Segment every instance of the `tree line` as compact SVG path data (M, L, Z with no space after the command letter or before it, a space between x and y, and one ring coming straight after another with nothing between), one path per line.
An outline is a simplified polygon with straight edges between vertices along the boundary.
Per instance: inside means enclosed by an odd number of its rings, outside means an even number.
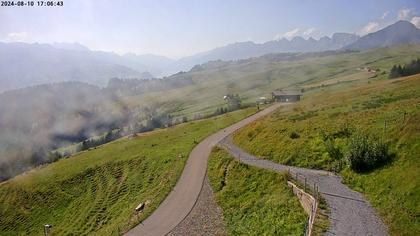
M404 65L394 65L390 71L389 78L395 78L412 75L420 73L420 58L418 59L412 60L412 61Z

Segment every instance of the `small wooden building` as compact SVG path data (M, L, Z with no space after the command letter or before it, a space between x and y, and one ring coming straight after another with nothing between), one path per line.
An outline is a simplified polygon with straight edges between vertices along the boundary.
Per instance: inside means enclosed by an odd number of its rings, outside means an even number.
M277 90L272 92L272 97L274 101L279 102L295 102L300 101L300 97L302 96L302 92L298 90Z

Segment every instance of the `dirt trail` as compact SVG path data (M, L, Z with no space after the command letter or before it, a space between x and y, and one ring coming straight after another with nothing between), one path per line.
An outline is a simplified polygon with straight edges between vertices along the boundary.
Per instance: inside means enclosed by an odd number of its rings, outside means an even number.
M372 235L376 236L383 235L387 235L387 231L385 226L376 214L374 210L361 194L352 190L342 183L342 178L330 172L288 166L279 164L266 160L258 158L247 153L232 143L229 136L221 141L220 146L227 150L234 158L246 164L280 172L290 171L293 176L297 173L307 179L308 186L312 186L315 182L318 186L322 196L326 201L331 212L329 218L331 224L329 229L325 235Z

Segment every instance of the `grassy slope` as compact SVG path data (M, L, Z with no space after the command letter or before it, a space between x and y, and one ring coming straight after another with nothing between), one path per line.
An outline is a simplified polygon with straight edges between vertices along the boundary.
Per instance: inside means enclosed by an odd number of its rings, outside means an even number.
M81 154L73 160L64 160L16 178L0 185L0 231L41 232L39 226L46 222L58 225L53 231L62 233L116 232L118 227L127 229L127 220L131 215L131 209L139 202L149 198L152 199L152 210L168 191L169 187L160 192L159 184L171 186L175 180L170 183L163 176L175 176L180 173L188 151L192 146L192 131L199 138L215 129L202 127L192 130L187 127L188 135L178 137L176 133L171 133L170 129L167 137L159 131L155 134L129 141L118 141L96 150ZM367 66L388 70L393 64L407 61L418 56L420 51L420 45L412 45L380 49L367 52L353 53L292 61L271 62L259 59L243 64L232 64L227 67L187 73L197 83L191 86L162 93L153 93L127 98L125 102L133 107L153 103L163 110L172 110L176 116L187 115L191 117L196 113L212 113L215 108L224 104L222 97L231 88L233 92L238 93L247 101L255 101L256 97L267 95L275 88L314 83L357 73L356 68ZM321 160L316 163L308 162L308 166L323 166L331 162L327 160ZM62 219L68 219L72 224L68 226L59 226ZM148 179L147 174L154 168L156 176ZM174 160L177 150L183 155L179 160ZM359 80L350 84L364 84L367 80ZM347 83L333 86L335 88L346 87ZM179 145L173 150L171 145L180 141ZM167 165L175 165L174 170L168 170ZM372 81L386 77L386 75L380 75ZM140 195L134 195L137 191L146 191ZM87 207L79 207L86 202L90 202ZM318 88L309 93L315 93L320 89L330 88ZM20 206L16 211L11 204ZM151 148L152 141L158 145ZM145 166L140 172L136 169ZM36 201L39 207L34 206ZM166 157L157 160L161 156Z
M215 193L216 200L222 209L228 232L231 235L301 235L307 218L302 207L297 199L286 185L287 178L285 174L280 174L270 171L248 166L237 161L232 158L224 151L216 148L212 153L209 161L208 174L211 185Z
M251 108L208 119L180 125L170 128L147 133L133 139L123 138L94 150L83 152L72 157L31 171L0 184L0 234L41 235L43 223L53 224L52 235L84 235L88 234L103 235L115 235L131 227L150 214L166 196L175 184L182 171L184 165L190 151L197 142L217 130L244 118L256 110ZM138 219L133 216L133 209L140 203L150 201L144 212Z
M420 162L418 158L420 151L420 75L393 80L374 80L327 87L320 91L314 91L305 95L303 101L297 104L283 108L267 118L255 122L244 128L234 136L234 141L249 152L276 162L305 167L332 170L339 170L343 160L335 160L327 153L323 139L324 134L334 137L335 146L345 153L347 140L346 130L360 129L367 133L374 133L389 142L391 146L391 151L397 155L390 164L369 173L357 174L345 168L341 172L346 183L353 188L364 193L389 226L392 234L397 235L415 235L420 233L420 224L419 220L420 210L420 183ZM299 138L289 138L292 132L299 134Z
M361 52L357 52L287 61L272 61L261 58L256 58L244 63L231 62L228 66L200 71L188 72L184 76L192 78L195 84L185 87L162 92L156 92L125 98L124 102L130 106L134 106L148 104L152 107L159 107L163 110L170 110L174 116L186 116L191 117L197 113L206 114L214 112L216 108L226 104L222 98L229 92L237 93L247 102L255 102L258 97L263 96L269 97L273 89L282 88L296 85L303 86L323 81L361 73L357 68L362 67L369 67L380 69L378 77L384 79L387 75L382 73L388 71L395 63L408 62L412 59L417 58L420 53L420 44L418 45L406 45ZM343 78L349 80L348 76Z
M237 93L243 98L243 102L255 102L259 96L270 97L270 93L277 88L282 88L296 85L311 91L318 91L325 88L316 88L322 85L335 84L335 86L347 86L346 81L359 80L355 83L364 83L369 77L375 77L371 81L388 77L386 73L392 65L417 58L420 53L420 44L418 45L404 45L361 52L347 53L329 56L315 57L297 60L273 62L262 58L256 58L244 63L224 63L229 66L185 73L185 77L191 77L195 83L193 85L161 92L152 92L124 98L123 104L131 108L146 107L158 113L168 112L179 119L184 115L191 119L197 114L205 115L211 114L218 108L226 106L226 102L221 98L229 92ZM369 67L381 70L376 74L357 70L363 67ZM74 146L61 149L74 149ZM340 84L336 84L339 80Z

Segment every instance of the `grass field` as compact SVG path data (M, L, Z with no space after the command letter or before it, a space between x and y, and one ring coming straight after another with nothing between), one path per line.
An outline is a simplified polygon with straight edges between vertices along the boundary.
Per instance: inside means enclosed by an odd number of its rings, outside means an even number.
M299 86L308 88L326 83L345 83L352 80L359 80L364 81L371 77L376 77L372 80L386 78L391 67L395 64L407 62L418 57L420 53L420 44L415 45L404 45L359 52L352 52L326 56L306 57L295 60L272 60L262 57L243 62L227 62L224 66L197 71L186 72L182 76L192 79L194 83L188 86L161 92L153 92L124 98L124 102L128 107L147 106L164 111L169 111L175 117L186 116L190 118L197 114L205 115L212 113L218 108L227 104L222 97L228 93L239 94L245 103L255 103L258 98L262 96L270 97L271 92L275 89ZM357 70L365 67L373 68L379 72L375 74Z
M223 150L215 148L210 157L208 168L208 174L211 185L215 193L215 197L217 202L222 209L228 232L229 235L302 235L307 217L297 198L293 194L291 190L287 185L287 178L286 174L281 174L267 170L261 169L243 164L235 160L231 157Z
M303 85L302 87L305 89L310 89L314 88L323 87L340 83L353 81L358 80L368 79L373 77L377 74L375 72L361 71L356 73L339 77L334 78L322 81Z
M419 76L394 80L384 80L391 65L405 63L419 56L420 45L404 45L368 51L345 53L331 56L313 57L287 61L274 61L258 58L241 63L231 61L228 66L184 73L194 81L193 85L167 91L149 93L124 98L122 102L130 108L145 106L157 111L168 111L176 117L186 116L190 118L197 114L211 114L219 107L226 105L223 96L230 92L239 94L245 102L254 102L259 96L268 96L273 89L318 84L324 81L334 81L326 86L313 88L306 93L301 103L278 112L274 115L250 125L235 136L235 141L250 152L278 162L294 165L340 171L349 185L365 194L383 217L393 233L410 234L419 233L419 200L420 192L418 184L419 162L415 157L419 152L419 111ZM198 121L148 133L133 139L121 139L97 148L37 169L0 184L0 234L11 235L21 234L25 235L42 234L42 225L46 223L54 225L51 234L56 235L114 235L125 231L150 214L167 195L179 176L189 152L198 141L220 128L240 119L255 111L248 109L220 117ZM396 153L395 161L381 169L365 174L357 174L345 169L341 170L342 162L331 158L326 151L322 137L325 133L333 135L335 144L340 150L345 150L347 142L346 129L356 128L382 135L391 143L392 151ZM371 67L380 71L372 78L364 77L358 80L358 67ZM144 201L151 201L144 213L138 217L133 214L133 208ZM300 137L294 139L290 138L293 131Z
M362 81L354 81L354 83L333 85L305 94L301 102L283 108L263 119L253 123L242 129L234 135L234 142L249 152L261 157L285 164L340 172L346 184L358 191L364 193L372 204L378 211L389 228L391 235L420 235L420 207L418 203L420 199L420 163L419 159L420 147L420 74L395 80L381 79ZM343 157L335 158L331 157L326 148L325 137L330 137L335 148L345 155L347 147L349 136L357 130L367 134L372 134L388 143L390 148L390 153L394 156L391 162L373 171L365 173L357 173L352 171L347 167Z
M169 128L146 133L134 138L123 138L107 144L93 150L82 152L71 157L36 169L0 184L0 235L42 235L43 225L47 223L53 225L50 235L118 235L132 227L152 213L171 190L181 173L190 150L202 139L210 134L255 112L255 107L208 119L188 123ZM138 216L134 215L134 209L140 202L150 202L146 207L143 213Z
M84 93L90 102L76 103L77 107L57 105L42 106L52 101L64 99L62 103L68 105L79 98L70 96L69 87L62 85L53 92L46 90L32 90L23 97L17 93L13 96L16 103L6 103L4 112L0 112L10 127L19 127L2 130L0 137L0 179L6 179L55 157L45 158L44 151L58 148L62 151L73 150L77 145L67 148L66 146L90 137L102 136L111 129L122 128L128 131L140 125L165 125L150 121L151 116L157 121L168 121L169 116L174 124L186 119L190 120L214 114L216 110L228 106L223 97L228 94L238 94L242 100L242 104L254 104L260 96L270 97L271 91L281 88L300 87L311 93L322 90L328 90L321 84L346 87L350 84L359 84L386 78L391 67L398 63L406 63L420 55L420 44L417 45L404 45L359 52L323 52L312 54L295 54L291 57L280 54L270 55L244 60L225 62L208 62L219 66L203 66L204 70L193 70L176 74L167 79L168 83L173 79L190 81L180 87L166 88L162 91L141 91L125 93L116 100L104 95L98 88L94 89L86 85L75 86L71 91L77 94L82 88L87 89ZM357 69L367 67L374 69L375 73L364 73ZM32 105L25 109L26 104L33 100ZM40 155L33 155L36 151Z

